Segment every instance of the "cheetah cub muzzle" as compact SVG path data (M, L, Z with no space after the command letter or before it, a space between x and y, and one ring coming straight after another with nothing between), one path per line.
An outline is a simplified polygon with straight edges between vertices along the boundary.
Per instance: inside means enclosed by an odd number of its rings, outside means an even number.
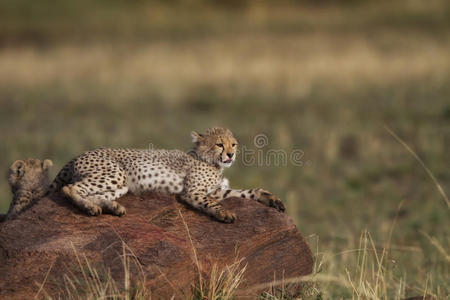
M235 221L236 215L225 209L220 202L227 197L239 197L252 199L281 211L285 210L283 203L280 199L271 193L260 188L239 190L230 188L227 179L223 177L224 169L230 167L235 160L238 143L229 129L214 127L201 134L193 131L191 135L194 146L192 150L187 153L177 150L155 150L115 149L103 148L86 152L69 162L58 174L51 186L51 191L62 189L63 193L72 200L74 204L84 210L90 215L99 215L103 212L121 216L127 212L116 200L128 192L139 194L146 191L164 192L177 195L182 201L222 222L231 223Z

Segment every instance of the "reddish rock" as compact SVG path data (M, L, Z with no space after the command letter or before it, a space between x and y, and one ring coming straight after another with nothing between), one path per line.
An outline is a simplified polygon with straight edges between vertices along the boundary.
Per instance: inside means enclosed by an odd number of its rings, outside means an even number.
M311 274L313 262L311 252L305 240L287 215L248 199L230 198L223 202L224 206L237 214L237 221L233 224L222 224L176 201L174 196L147 194L141 197L126 195L118 201L127 208L127 214L123 217L108 215L88 217L57 194L41 199L38 203L15 219L0 223L0 299L30 299L35 296L51 265L52 267L43 289L50 295L57 295L64 292L62 276L79 268L74 253L74 248L79 255L85 255L92 266L109 268L114 278L120 279L123 274L123 266L120 259L123 240L135 254L146 276L146 284L151 291L153 298L189 295L198 278L192 246L180 214L181 213L188 227L203 273L207 274L214 263L224 266L232 264L238 255L247 266L239 293L251 295L250 287L279 279Z

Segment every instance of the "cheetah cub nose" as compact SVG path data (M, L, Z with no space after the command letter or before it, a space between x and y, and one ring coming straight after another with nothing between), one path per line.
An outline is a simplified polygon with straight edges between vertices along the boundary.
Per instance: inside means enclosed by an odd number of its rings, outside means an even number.
M227 156L230 158L232 158L234 154L235 153L227 153Z

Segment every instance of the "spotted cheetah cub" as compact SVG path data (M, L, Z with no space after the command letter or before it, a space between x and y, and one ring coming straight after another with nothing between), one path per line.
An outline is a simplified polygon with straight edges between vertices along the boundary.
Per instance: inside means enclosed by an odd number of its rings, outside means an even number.
M23 211L46 194L50 185L49 170L52 166L52 161L47 159L42 162L37 159L26 159L24 160L18 160L13 163L8 170L8 179L13 195L13 199L5 219L10 219L21 213Z
M205 134L191 132L194 148L188 153L176 150L99 149L87 152L70 161L59 173L52 184L51 190L56 190L62 187L63 193L73 200L75 204L91 215L98 215L105 212L120 216L125 214L126 210L116 200L129 191L135 194L150 191L164 192L178 195L180 199L195 208L227 224L235 221L235 215L227 210L219 203L226 197L241 197L255 200L284 212L284 206L278 197L262 189L239 190L229 189L228 180L222 176L223 169L231 166L235 160L238 143L229 129L215 127L207 130Z

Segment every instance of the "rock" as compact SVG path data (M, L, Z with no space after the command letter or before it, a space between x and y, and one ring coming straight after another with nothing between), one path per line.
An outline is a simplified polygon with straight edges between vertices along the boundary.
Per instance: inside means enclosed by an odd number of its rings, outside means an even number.
M237 221L233 224L223 224L176 201L175 197L150 193L142 196L125 195L118 201L127 208L127 214L122 217L103 215L96 217L88 217L59 195L52 195L43 199L15 219L0 223L0 299L30 299L36 295L41 284L45 282L43 289L49 296L58 296L64 293L63 275L80 269L74 252L80 257L85 255L91 266L109 268L113 277L120 280L123 275L123 265L120 259L123 240L138 260L146 277L146 285L151 291L153 298L169 298L173 296L190 295L199 277L193 251L195 247L202 274L207 275L215 262L220 266L231 265L237 258L243 258L243 264L247 264L244 279L237 292L242 295L254 295L260 291L250 288L284 278L303 276L311 273L313 264L312 254L305 240L287 215L248 199L232 198L224 200L223 205L237 214ZM185 224L193 240L191 244Z

